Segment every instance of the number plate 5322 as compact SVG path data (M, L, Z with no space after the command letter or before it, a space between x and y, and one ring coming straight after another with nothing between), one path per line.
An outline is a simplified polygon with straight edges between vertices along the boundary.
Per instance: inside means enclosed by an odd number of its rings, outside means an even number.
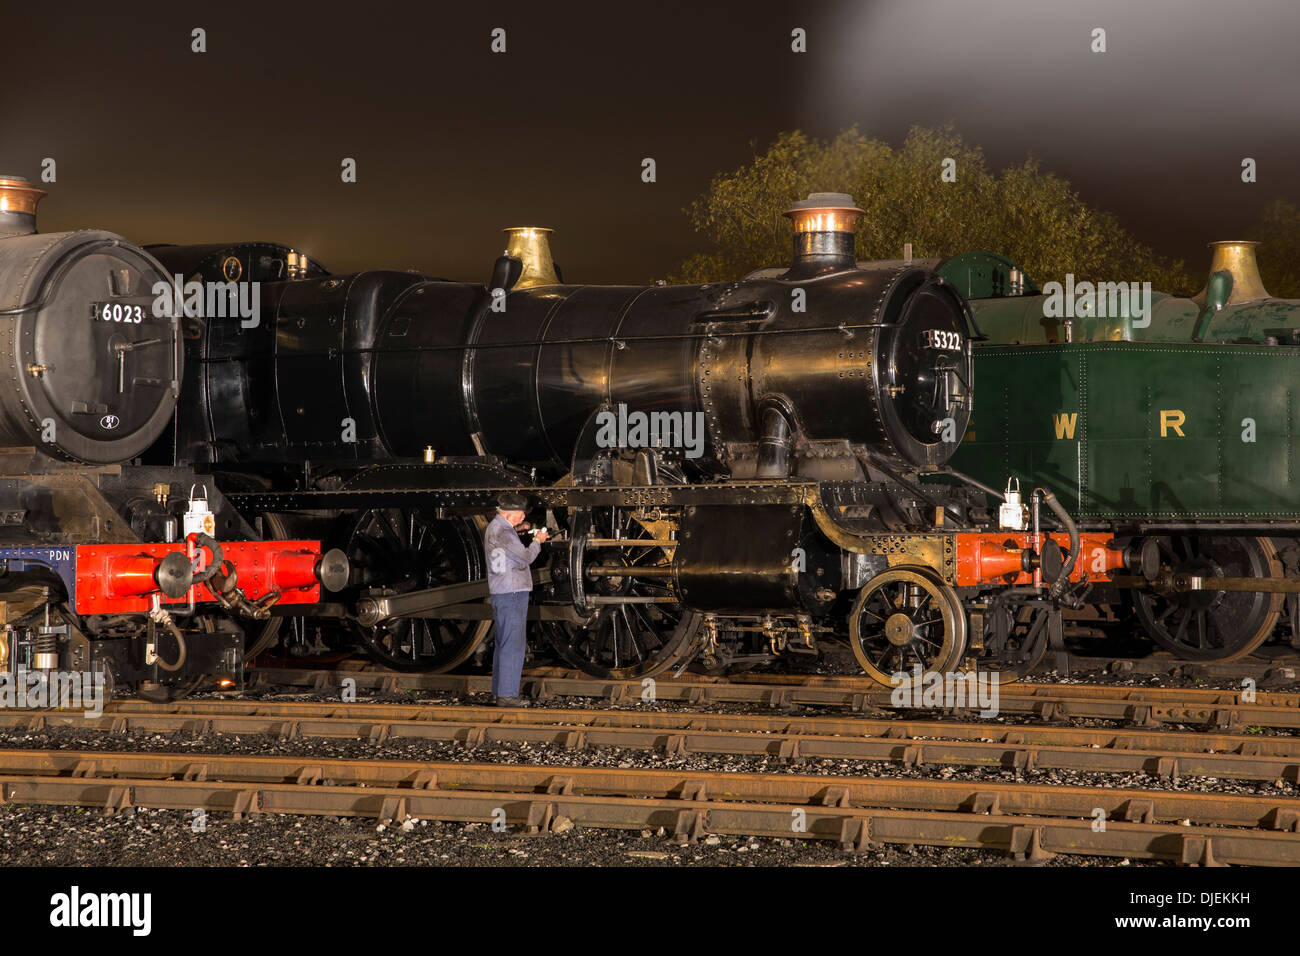
M962 337L959 331L928 329L923 332L923 346L927 348L960 351L962 347Z

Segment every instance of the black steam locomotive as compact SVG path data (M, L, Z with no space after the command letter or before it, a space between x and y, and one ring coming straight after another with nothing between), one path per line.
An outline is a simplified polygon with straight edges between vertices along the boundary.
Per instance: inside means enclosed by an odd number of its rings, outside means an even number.
M152 454L169 465L204 471L244 518L277 536L321 539L345 552L352 577L335 602L309 609L313 621L337 622L376 659L398 670L450 670L480 649L491 628L481 538L485 517L504 490L526 494L533 522L560 531L549 546L529 614L562 658L592 674L631 679L698 662L714 667L814 653L828 637L846 638L867 673L887 684L898 672L949 670L976 656L992 667L1016 669L1032 661L1060 629L1059 604L1089 576L1141 564L1122 542L1079 535L1049 493L1033 496L1033 522L1015 500L997 521L968 483L922 486L919 474L940 472L961 439L972 409L971 320L961 295L934 272L902 261L855 263L852 244L859 211L848 196L818 193L787 211L794 224L794 262L729 284L588 287L561 283L543 229L515 228L486 285L449 282L403 271L332 275L310 256L276 243L148 247L169 272L194 283L257 284L252 313L182 319L186 366L180 411ZM1083 548L1102 553L1086 570L1074 560Z
M135 686L157 696L183 692L205 677L237 685L243 678L244 621L268 628L273 609L320 602L321 579L340 585L348 575L340 554L323 558L318 540L265 543L220 494L212 479L185 468L132 464L169 429L182 387L184 353L180 320L155 306L172 279L150 254L115 234L91 230L38 235L35 208L45 193L17 176L0 178L0 512L0 674L7 707L17 700L68 701L70 691L83 700Z

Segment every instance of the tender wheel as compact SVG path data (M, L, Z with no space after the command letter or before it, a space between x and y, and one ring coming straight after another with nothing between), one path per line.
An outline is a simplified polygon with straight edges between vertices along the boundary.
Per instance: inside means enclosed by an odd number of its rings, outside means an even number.
M591 565L627 567L628 574L609 575L572 582L589 597L622 599L620 604L589 604L593 614L585 624L546 622L546 636L558 655L567 663L594 676L612 679L638 679L663 672L679 660L700 628L700 616L687 612L674 600L675 590L671 576L657 576L671 567L671 549L653 545L586 549L574 563L578 574ZM640 512L619 507L601 507L575 513L570 534L575 547L581 539L665 540L671 532L672 521L651 518Z
M345 550L353 569L352 583L356 591L383 588L400 593L481 579L486 575L482 552L482 521L465 518L430 520L416 510L371 509L358 514L348 535ZM466 660L489 632L492 621L409 617L366 627L351 621L352 629L364 651L374 660L397 671L447 672Z
M920 665L922 672L948 672L959 660L966 644L966 618L956 593L928 570L921 568L894 568L876 575L864 586L850 614L850 645L861 666L872 679L887 686L900 686L890 678L899 673L906 675L901 684L911 684L913 666Z
M1182 659L1202 661L1228 661L1247 655L1265 641L1276 625L1283 605L1283 596L1252 592L1195 591L1171 594L1142 590L1135 593L1135 611L1142 626L1155 643ZM1281 577L1283 570L1268 540L1253 537L1173 536L1156 539L1162 562L1174 572L1206 576L1247 577Z

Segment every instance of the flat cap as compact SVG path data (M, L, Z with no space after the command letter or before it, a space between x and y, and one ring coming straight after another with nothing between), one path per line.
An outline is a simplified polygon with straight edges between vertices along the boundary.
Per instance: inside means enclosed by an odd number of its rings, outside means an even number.
M516 493L507 493L500 496L498 500L498 509L505 511L525 511L527 508L527 501L524 496Z

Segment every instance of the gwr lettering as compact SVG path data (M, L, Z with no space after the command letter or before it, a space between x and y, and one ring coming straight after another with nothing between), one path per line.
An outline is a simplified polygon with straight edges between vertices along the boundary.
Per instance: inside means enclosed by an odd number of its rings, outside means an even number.
M1186 437L1182 427L1186 422L1186 413L1176 409L1159 411L1159 433L1162 438L1174 436L1179 437ZM1078 416L1078 412L1064 413L1052 413L1054 433L1057 440L1071 439L1075 437ZM1253 441L1253 430L1249 439ZM1243 441L1248 440L1243 436Z
M1180 410L1160 410L1160 434L1162 438L1167 437L1170 430L1174 431L1178 437L1185 437L1181 427L1186 422L1186 415Z
M1072 413L1063 413L1054 415L1053 420L1057 439L1073 439L1075 434L1077 419L1077 412Z

